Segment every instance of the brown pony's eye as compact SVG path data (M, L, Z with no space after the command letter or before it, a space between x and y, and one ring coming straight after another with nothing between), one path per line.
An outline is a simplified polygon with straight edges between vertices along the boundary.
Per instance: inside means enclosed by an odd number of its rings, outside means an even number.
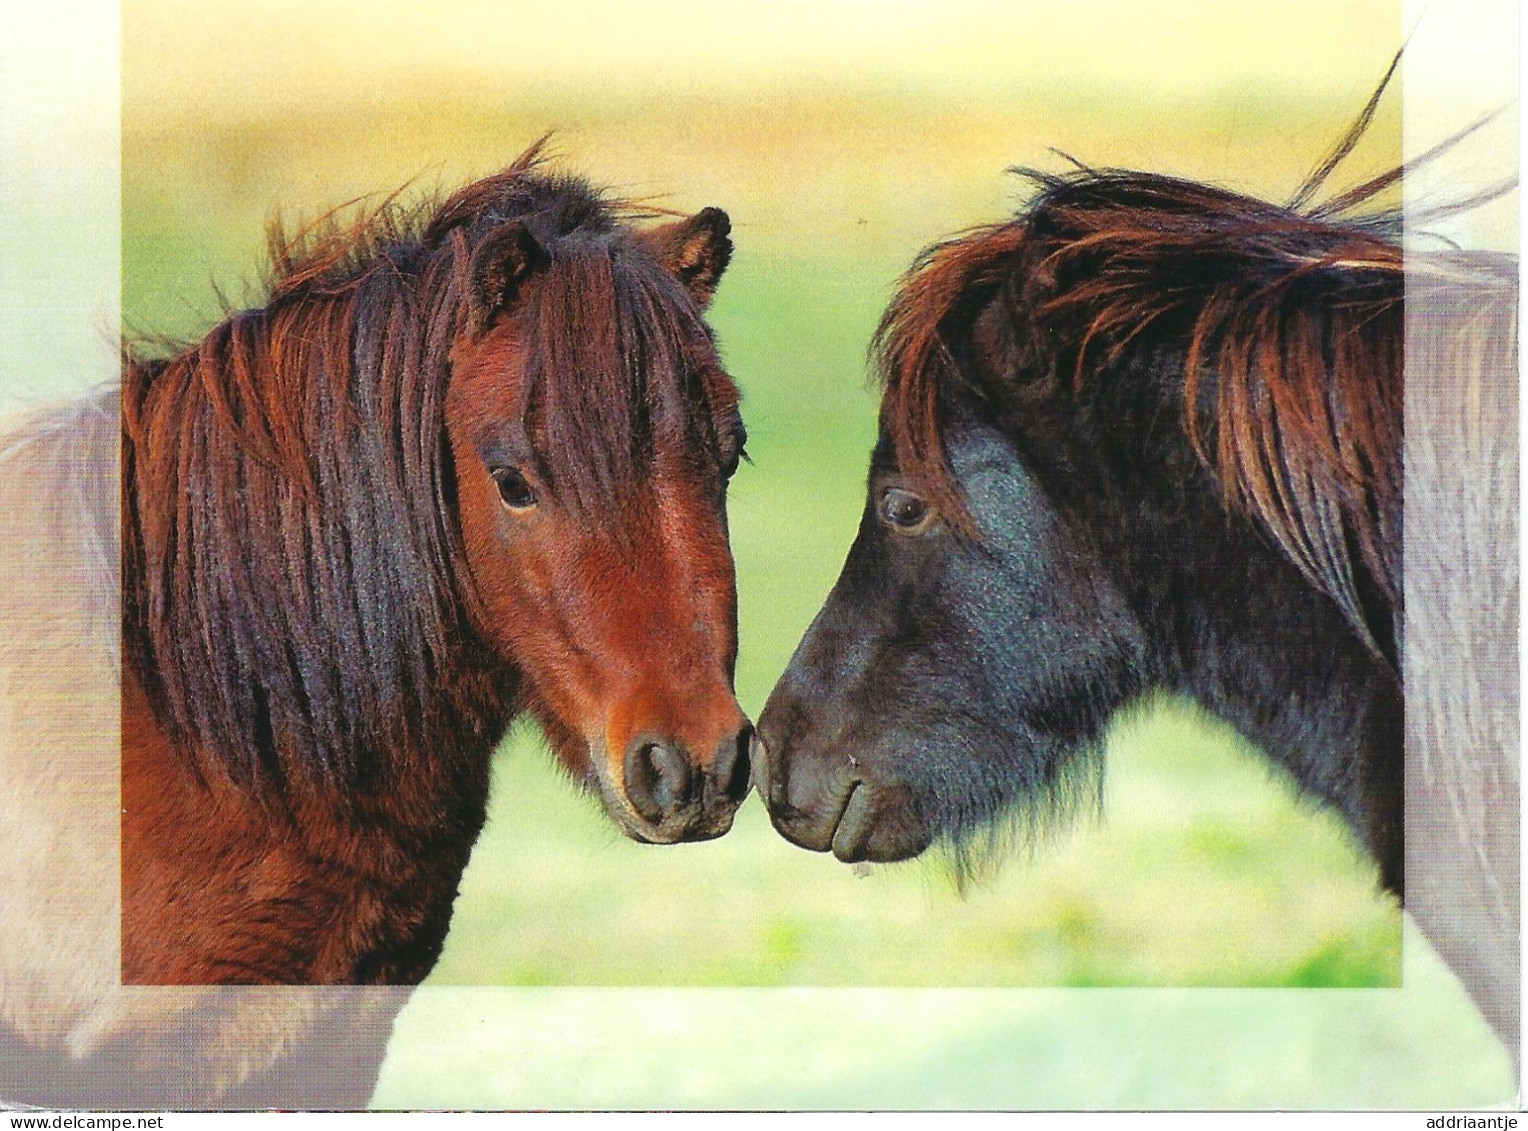
M721 453L720 468L724 482L729 481L734 476L742 462L751 462L746 449L747 435L740 423L736 429L721 445Z
M501 499L506 507L515 510L525 510L535 506L537 501L536 493L524 474L514 468L501 468L493 470L492 475L498 487Z
M928 524L931 512L925 500L915 493L900 487L886 487L881 494L878 507L879 517L883 523L903 533L920 533Z
M732 452L725 454L721 468L723 479L730 480L736 474L741 462L750 460L742 442L739 442Z

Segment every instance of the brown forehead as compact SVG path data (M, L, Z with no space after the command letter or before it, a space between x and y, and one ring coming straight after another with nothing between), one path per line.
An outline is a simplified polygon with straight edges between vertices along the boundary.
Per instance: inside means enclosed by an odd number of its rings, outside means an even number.
M511 417L518 419L534 414L527 363L535 328L523 308L497 322L485 332L460 340L452 351L453 373L452 394L469 397L482 413L501 419ZM700 403L718 423L740 417L741 389L722 363L713 339L701 324L701 332L692 336L685 351L687 364L680 378L693 378L700 395Z
M484 452L510 444L542 465L552 478L582 480L583 496L594 485L602 496L645 476L657 448L718 451L741 432L740 389L722 364L709 331L693 308L657 320L658 348L653 348L654 328L623 334L620 328L606 327L610 340L587 351L569 341L583 329L596 336L602 329L585 325L592 310L588 306L559 326L560 310L548 308L547 296L529 294L528 301L480 333L458 342L452 356L455 369L449 395L457 425ZM626 341L634 356L624 356L615 348ZM669 426L655 427L661 416L669 417Z
M506 422L523 420L526 415L529 389L526 370L526 345L523 329L517 329L510 318L496 323L483 333L463 337L454 346L451 355L453 369L447 396L450 409L474 440L480 443L490 439L489 433Z

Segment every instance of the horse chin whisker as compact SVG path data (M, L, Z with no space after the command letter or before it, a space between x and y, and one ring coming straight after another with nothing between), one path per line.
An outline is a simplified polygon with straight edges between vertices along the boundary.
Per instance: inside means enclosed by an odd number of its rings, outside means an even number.
M1033 859L1042 849L1060 840L1080 821L1100 819L1103 809L1103 743L1094 740L1066 753L1064 763L1047 783L1032 785L1017 797L988 801L979 811L976 805L952 815L944 833L936 841L938 857L952 884L962 896L974 887L995 881L997 873L1008 861Z

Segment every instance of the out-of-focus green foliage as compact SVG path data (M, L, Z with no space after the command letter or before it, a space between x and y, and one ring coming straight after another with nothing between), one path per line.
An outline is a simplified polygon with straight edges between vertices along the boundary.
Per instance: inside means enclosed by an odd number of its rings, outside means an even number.
M754 798L724 840L660 849L629 843L554 771L530 728L516 729L496 759L490 821L465 878L445 953L426 990L402 1017L377 1102L384 1106L654 1106L1269 1105L1385 1103L1387 1072L1413 1073L1418 1034L1438 1020L1479 1075L1401 1102L1460 1105L1493 1095L1494 1048L1450 989L1390 1054L1384 996L1353 1012L1301 995L1038 997L934 987L1398 987L1401 976L1401 918L1361 851L1335 818L1300 800L1237 738L1181 703L1151 703L1118 722L1110 739L1105 811L1015 856L962 895L936 859L859 873L777 839ZM730 506L741 614L740 701L754 715L835 577L858 520L876 409L863 351L898 275L930 240L1005 215L1024 192L1009 164L1063 165L1052 144L1089 163L1146 166L1281 198L1299 181L1366 96L1369 76L1319 94L1292 84L1226 89L1208 98L1043 79L969 89L874 80L852 90L808 83L648 96L633 88L442 86L333 102L292 102L199 119L189 99L169 114L136 99L129 67L124 122L123 296L126 328L151 335L193 336L219 315L214 283L235 307L260 300L261 225L278 206L294 225L357 196L427 195L495 169L551 127L561 164L629 196L689 210L716 203L732 215L737 253L711 312L725 358L744 390L751 462L735 479ZM736 1045L704 1034L758 1025L757 1051L729 1085L709 1058ZM1135 1056L1107 1079L1087 1067L1117 1008ZM1387 109L1353 179L1394 161L1399 119ZM845 1032L805 1068L792 1056L814 1024ZM849 991L719 987L922 987L856 997ZM1381 1049L1356 1068L1328 1053L1336 1046ZM613 1049L651 1032L654 1062ZM513 1061L459 1059L458 1049L503 1049ZM1201 1067L1222 1076L1201 1092L1182 1084ZM1229 1048L1263 1041L1244 1065ZM654 987L598 993L554 987Z
M627 842L556 774L528 727L507 743L497 764L492 819L469 870L436 982L493 985L1396 985L1399 977L1399 910L1376 890L1373 869L1335 817L1301 801L1226 731L1181 708L1134 713L1110 743L1105 813L1019 854L962 896L938 860L876 869L868 878L777 839L754 798L724 841L660 850ZM1001 213L1023 189L1002 165L1035 155L1021 138L999 157L1017 99L988 123L935 102L862 97L831 106L785 103L758 129L741 133L740 110L722 101L684 120L622 100L551 102L500 114L474 106L386 106L292 117L210 126L204 135L128 130L124 157L124 308L131 329L194 335L219 314L219 290L233 306L260 301L261 226L278 207L291 227L364 192L378 199L414 172L414 199L506 161L551 122L573 119L561 163L637 197L672 187L663 204L690 209L716 202L732 212L737 253L711 312L725 359L744 389L751 461L733 483L730 510L740 601L739 699L755 715L834 579L858 520L877 403L866 372L865 345L899 274L929 239ZM1108 108L1083 101L1052 110L1045 137L1075 147L1108 128ZM1167 140L1183 161L1209 161L1186 124ZM443 152L453 168L419 173Z

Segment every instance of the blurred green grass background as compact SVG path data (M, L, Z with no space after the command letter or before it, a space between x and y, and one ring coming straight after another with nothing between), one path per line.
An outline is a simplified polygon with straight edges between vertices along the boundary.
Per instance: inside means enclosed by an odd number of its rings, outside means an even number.
M1375 889L1373 869L1334 817L1300 801L1225 730L1175 705L1139 712L1110 742L1105 817L1007 866L963 898L936 862L881 868L868 878L777 839L754 798L724 841L659 850L627 842L555 775L529 729L515 735L497 758L492 819L465 882L437 982L495 985L1264 985L1395 986L1400 978L1399 911ZM1028 137L1089 144L1117 115L1106 100L1070 99L1058 119L1020 127L1018 107L1058 105L1053 97L1017 96L1004 114L980 114L934 97L858 91L834 100L770 105L769 129L743 131L731 101L668 116L621 97L513 108L381 106L251 120L187 132L128 129L124 154L123 319L136 330L194 335L218 316L219 290L233 303L258 302L262 226L276 206L294 223L334 203L428 177L407 166L437 152L477 173L507 159L551 122L573 121L558 139L566 164L641 195L669 180L681 186L665 202L690 208L717 202L732 211L737 254L711 311L725 359L743 387L752 461L735 479L730 508L740 601L739 699L754 716L834 579L858 520L876 410L863 352L897 277L921 246L944 233L1000 214L1022 188L1004 164L1051 156ZM1196 124L1182 124L1165 160L1215 161ZM1269 129L1294 108L1231 103L1210 120L1233 116ZM1304 155L1257 186L1284 192L1303 172ZM1394 116L1388 145L1380 138L1370 161L1394 160Z
M682 27L652 76L638 64L597 79L550 75L531 35L525 68L401 71L385 53L372 75L352 59L344 82L320 66L335 44L321 36L272 63L264 28L198 16L171 0L135 0L124 8L122 315L128 332L195 336L219 315L219 289L235 306L258 301L263 226L276 209L295 222L407 183L419 195L493 171L550 127L560 164L620 192L691 210L716 203L731 213L737 252L711 313L726 362L743 387L753 463L736 478L730 508L740 599L739 700L754 716L835 577L858 520L875 410L863 350L899 274L928 241L1009 213L1024 191L1008 165L1064 166L1053 145L1088 163L1153 168L1278 198L1288 195L1364 102L1399 40L1398 13L1387 3L1351 3L1322 11L1368 37L1277 55L1286 21L1233 19L1212 5L1181 3L1178 22L1213 38L1198 77L1151 60L1143 6L1087 3L1063 30L1071 42L1102 18L1113 50L1080 78L1031 42L1020 65L992 52L969 73L886 64L918 45L866 46L864 65L792 65L777 72L705 57L691 74ZM1397 987L1402 975L1401 918L1360 849L1334 817L1301 800L1244 743L1182 702L1152 702L1122 718L1110 735L1105 812L1020 855L962 896L937 859L859 873L779 840L753 797L726 839L662 849L627 842L553 770L533 731L518 727L497 755L489 824L468 869L442 961L400 1024L377 1103L387 1106L646 1106L756 1094L678 1085L656 1068L640 1082L579 1089L580 1060L623 1015L621 995L455 997L449 987ZM880 1094L899 1106L1058 1096L1029 1080L987 1081L1016 1030L991 1018L991 996L938 1006L940 1046L913 1049L903 1085L887 1060L878 1094L859 1080L803 1087L806 1107ZM1288 1088L1338 1106L1372 1097L1412 1053L1384 1032L1385 995L1353 1013L1331 998L1315 1009L1266 998L1271 1014L1331 1018L1334 1032L1382 1045L1373 1080L1330 1058L1312 1069L1308 1029L1261 1031L1235 1007L1212 1021L1297 1073L1207 1094L1256 1105ZM1453 989L1424 1016L1465 1051L1414 1103L1506 1096L1503 1059ZM484 1025L508 1043L516 1021L568 1010L581 1036L556 1028L574 1058L488 1083L457 1054ZM1399 100L1388 102L1343 183L1393 164L1399 151ZM1139 1062L1094 1094L1194 1105ZM1181 1073L1206 1055L1200 1021L1176 1021L1159 1069ZM1089 1025L1110 1024L1101 998L1095 1020L1064 1024L1080 1064L1088 1060ZM710 1006L659 998L705 1031ZM314 24L337 35L348 5L334 4ZM992 1041L960 1077L961 1043ZM863 27L877 21L875 7L853 6Z

